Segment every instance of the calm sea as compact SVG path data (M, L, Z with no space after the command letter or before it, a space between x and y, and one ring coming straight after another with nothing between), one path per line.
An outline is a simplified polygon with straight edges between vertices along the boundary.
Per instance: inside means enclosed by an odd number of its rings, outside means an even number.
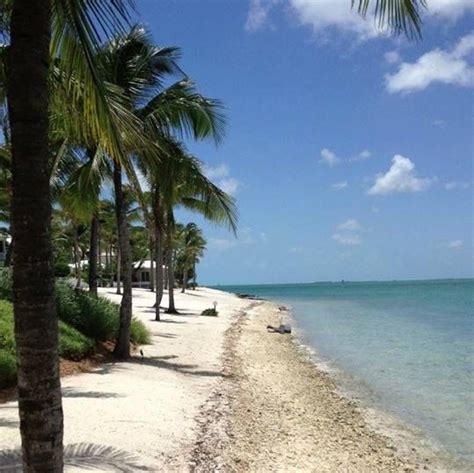
M291 305L293 319L303 343L315 350L316 356L346 374L354 389L358 386L360 392L370 393L368 401L421 430L426 438L436 446L450 453L454 464L474 466L474 280L457 280L385 282L360 282L235 286L219 286L223 290L256 295Z

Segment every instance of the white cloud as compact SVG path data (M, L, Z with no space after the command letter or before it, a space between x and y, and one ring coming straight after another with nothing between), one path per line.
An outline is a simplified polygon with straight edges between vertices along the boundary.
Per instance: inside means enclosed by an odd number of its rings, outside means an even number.
M257 31L269 22L272 9L277 5L281 5L282 9L288 12L299 21L301 25L309 26L320 36L332 31L346 33L354 35L360 40L366 40L384 35L383 29L378 29L374 20L373 9L375 2L371 2L372 10L369 10L365 19L358 14L356 7L352 8L350 0L251 0L245 26L246 31ZM469 10L474 10L474 0L428 0L428 9L420 9L421 16L436 20L443 21L447 20L453 22L458 19Z
M331 238L336 241L341 245L350 246L358 245L362 243L362 239L360 233L362 230L362 226L357 220L353 219L349 219L344 222L337 225L337 231L333 234Z
M445 128L446 124L447 123L443 120L441 119L437 119L433 121L433 125L440 128Z
M215 167L211 166L205 166L204 168L204 172L206 176L210 179L217 179L225 177L227 177L230 173L229 167L225 164L221 164Z
M359 245L362 241L359 235L355 234L345 233L347 234L336 233L332 235L332 239L343 245L350 246Z
M431 184L433 180L428 178L420 178L415 176L415 166L411 160L400 155L395 155L392 160L392 164L389 170L384 174L380 174L376 176L374 185L368 190L368 194L373 195L409 192L418 192L426 190Z
M452 181L445 183L445 185L444 186L447 191L458 189L466 189L470 187L470 183L466 182L463 182Z
M326 148L325 148L320 151L321 158L319 162L322 163L329 165L331 167L341 162L341 158L337 157L335 153L330 150Z
M453 20L460 18L463 14L469 11L474 11L474 2L471 0L429 0L428 3L427 15Z
M344 0L289 0L289 4L299 20L302 24L311 26L316 33L320 33L330 29L357 35L359 39L368 39L377 36L379 33L375 27L372 14L368 14L365 20L357 13L356 9L351 8L350 1Z
M230 176L230 171L229 167L225 164L221 164L215 167L209 166L204 166L204 172L206 176L225 192L231 195L235 195L240 187L240 181L235 178Z
M348 187L348 182L346 181L340 181L342 182L338 182L331 185L332 189L337 190L341 190Z
M423 90L433 83L442 83L466 87L470 87L474 86L474 68L470 60L469 56L474 49L474 32L462 38L453 49L449 52L440 49L436 49L424 54L414 63L402 63L396 73L385 75L385 83L387 90L391 93L408 93Z
M250 32L254 32L260 29L267 23L270 11L280 0L250 0L250 5L245 25L245 29Z
M226 239L216 238L212 238L208 241L211 247L216 249L219 251L223 251L227 250L236 246L237 242L236 240Z
M368 159L372 156L372 153L371 152L367 150L363 150L363 151L359 153L359 154L348 159L349 162L357 162L364 161Z
M400 62L401 60L400 54L396 51L389 51L384 54L384 58L387 63L391 64L395 64Z
M237 179L232 177L228 177L223 179L219 181L218 186L225 192L230 195L235 195L240 185L240 183Z
M354 219L348 219L348 220L338 225L337 228L340 230L354 231L358 231L362 229L362 227L358 221Z
M448 243L448 248L452 249L453 250L459 250L463 249L463 242L460 240L454 240Z

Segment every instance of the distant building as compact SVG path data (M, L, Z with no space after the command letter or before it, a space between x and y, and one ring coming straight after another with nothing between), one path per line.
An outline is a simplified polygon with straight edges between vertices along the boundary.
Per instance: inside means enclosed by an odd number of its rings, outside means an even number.
M138 261L133 264L133 274L132 285L135 287L141 287L146 288L150 287L151 277L151 260L144 260L142 261ZM167 268L164 264L163 266L163 272L165 276Z

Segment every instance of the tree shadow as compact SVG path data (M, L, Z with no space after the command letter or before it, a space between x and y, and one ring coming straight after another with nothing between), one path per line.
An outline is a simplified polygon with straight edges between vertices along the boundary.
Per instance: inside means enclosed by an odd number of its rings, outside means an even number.
M11 420L0 418L0 428L13 428L18 429L19 427L19 421L17 420Z
M152 471L152 469L140 463L139 459L134 455L129 452L110 446L88 443L68 444L64 449L64 463L66 472L69 466L86 470L109 471L128 473L132 473L136 471ZM12 449L0 451L0 471L12 473L21 473L23 470L22 466L21 449Z
M153 333L152 336L153 337L171 338L175 338L178 337L174 334L168 333Z
M198 365L178 363L166 361L170 357L165 356L163 357L155 357L133 358L129 360L130 362L174 371L186 375L206 377L215 377L228 378L232 376L225 374L220 371L198 370Z
M123 395L116 393L111 392L89 391L80 391L70 387L63 387L62 390L62 396L70 398L102 398L106 399L109 398L113 398L124 397Z

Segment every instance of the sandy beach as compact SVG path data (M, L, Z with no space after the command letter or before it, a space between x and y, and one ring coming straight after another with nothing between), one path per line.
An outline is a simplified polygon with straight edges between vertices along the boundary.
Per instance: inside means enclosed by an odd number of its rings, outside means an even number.
M144 289L134 289L134 315L149 327L153 335L152 344L142 347L143 357L139 354L127 363L108 363L91 372L62 378L67 471L95 470L100 471L263 471L355 471L405 472L423 470L435 471L430 462L416 461L403 457L389 440L371 429L354 403L336 394L336 387L329 375L316 369L290 336L266 332L267 324L277 325L286 318L286 313L270 302L241 299L234 295L206 288L176 294L179 315L164 315L162 322L154 322L153 294ZM19 443L17 405L13 401L0 405L0 436L1 440L0 471L19 471L17 450ZM211 307L217 301L218 318L199 316L203 309ZM118 301L112 289L101 289L102 295Z

